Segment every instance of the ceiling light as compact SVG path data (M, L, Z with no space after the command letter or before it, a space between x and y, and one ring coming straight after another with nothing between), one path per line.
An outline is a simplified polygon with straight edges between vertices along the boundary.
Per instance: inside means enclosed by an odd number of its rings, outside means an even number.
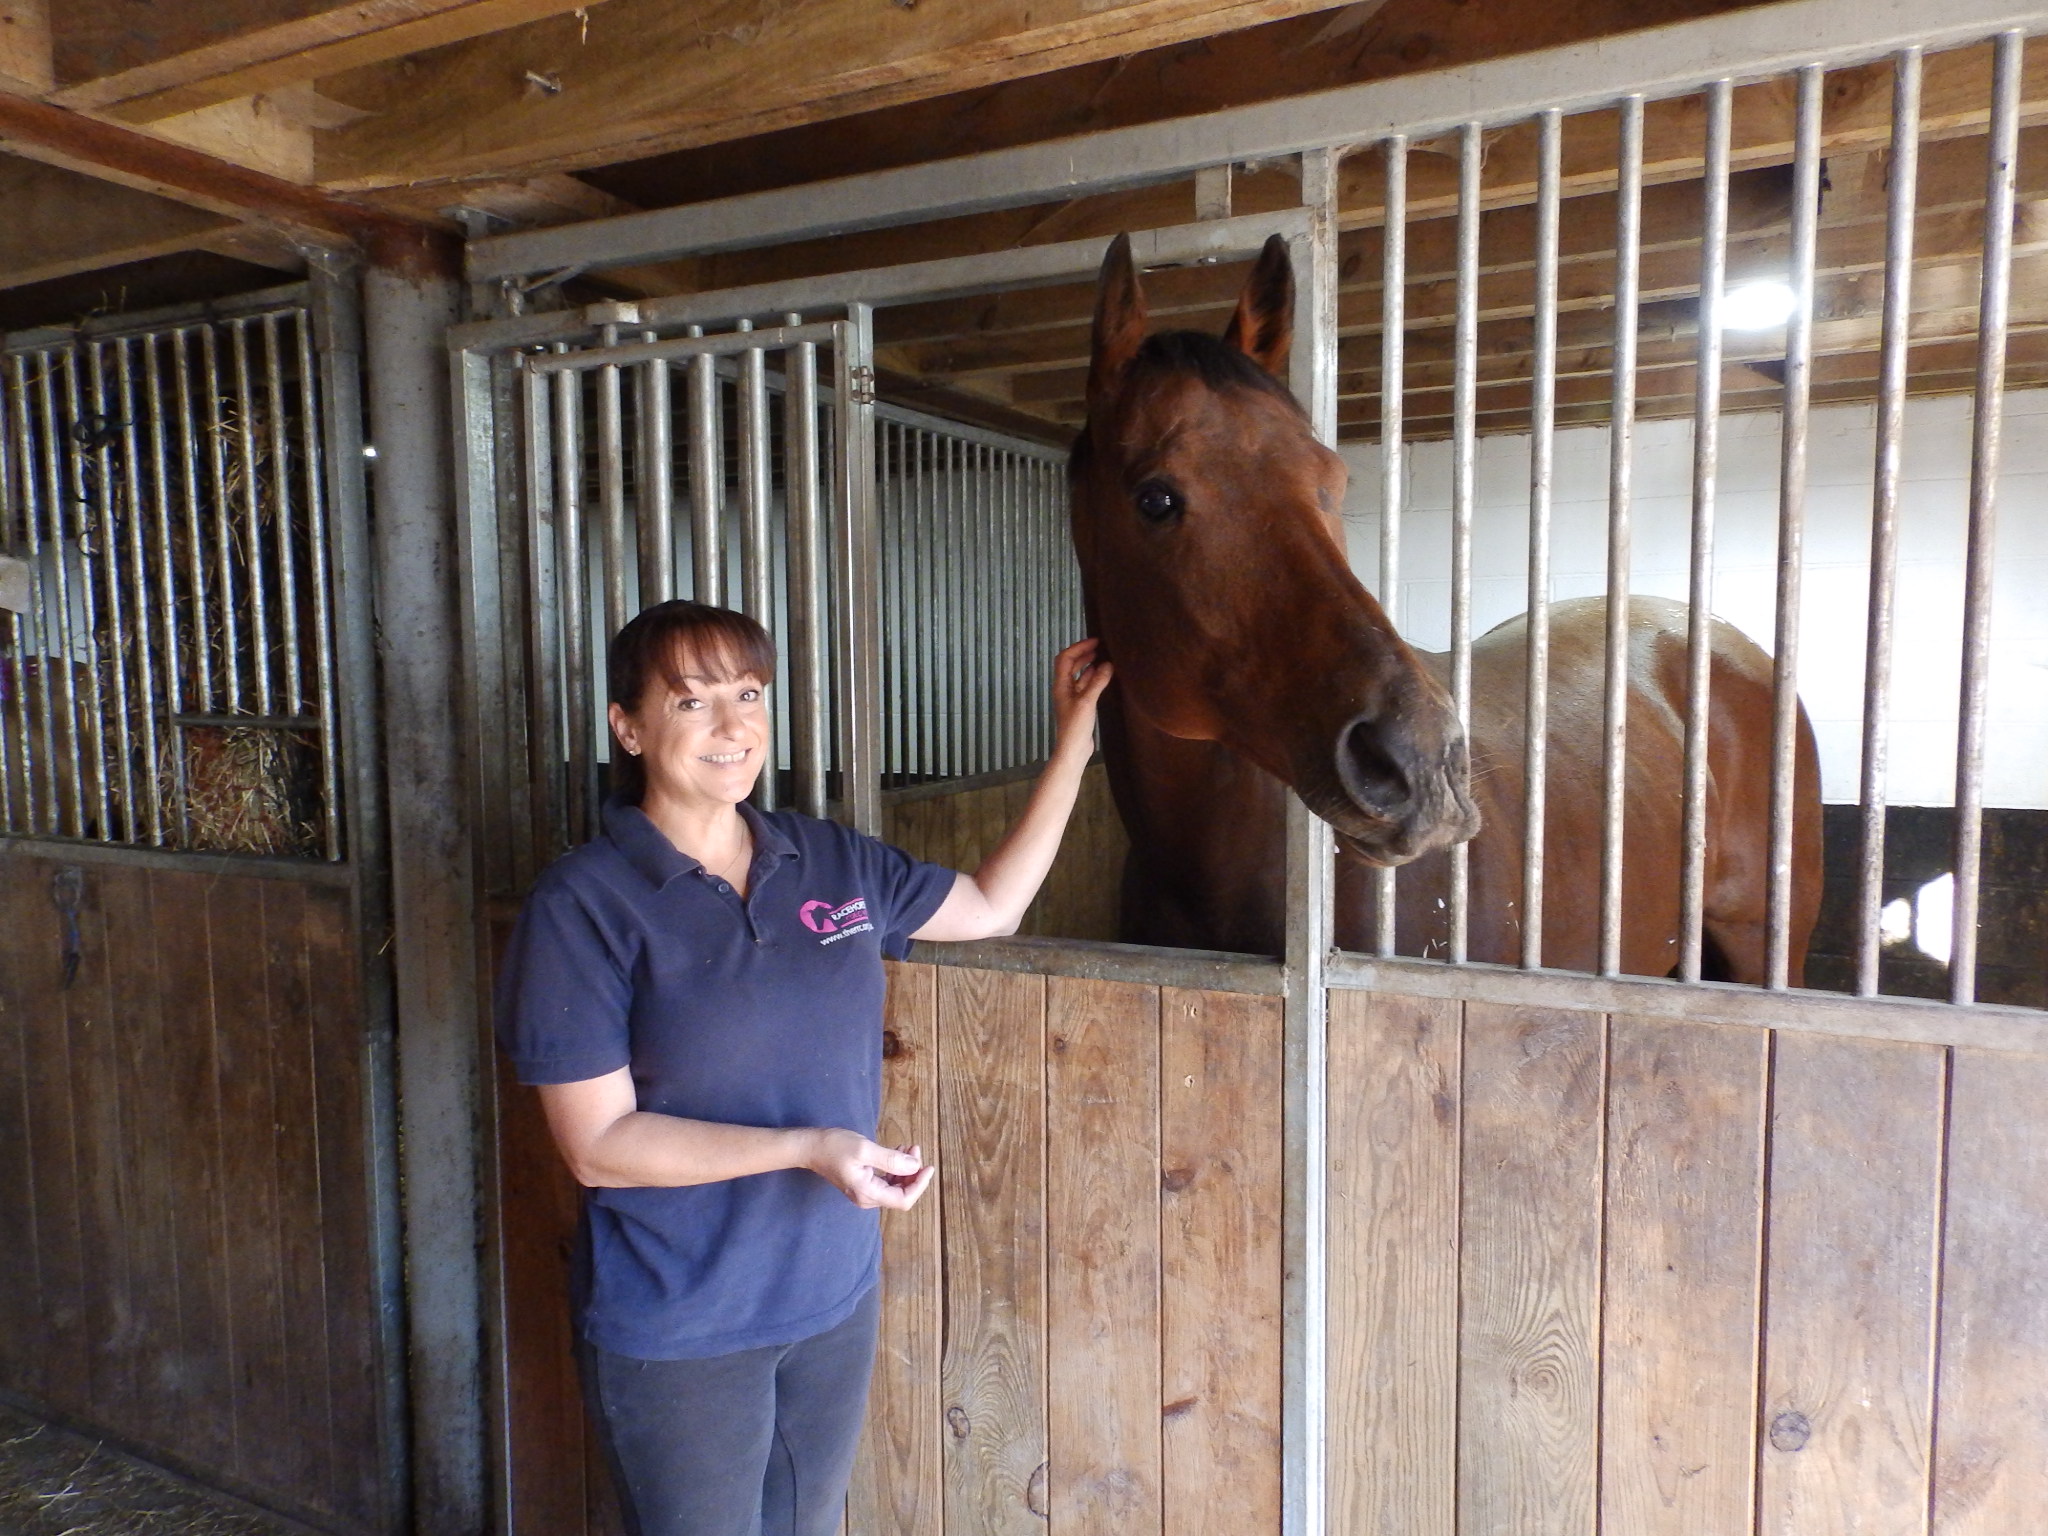
M1792 289L1780 280L1762 280L1747 283L1731 289L1723 295L1720 314L1722 327L1727 330L1756 331L1773 329L1784 325L1797 307L1797 299Z

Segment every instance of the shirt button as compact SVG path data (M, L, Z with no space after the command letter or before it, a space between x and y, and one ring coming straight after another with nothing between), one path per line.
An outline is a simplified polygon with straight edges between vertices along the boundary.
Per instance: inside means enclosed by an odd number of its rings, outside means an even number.
M726 882L720 881L718 887L721 892L729 892L731 888Z

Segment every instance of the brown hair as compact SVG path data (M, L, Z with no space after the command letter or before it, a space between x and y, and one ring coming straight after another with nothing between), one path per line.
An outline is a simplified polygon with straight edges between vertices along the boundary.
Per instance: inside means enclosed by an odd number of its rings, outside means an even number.
M630 713L636 712L657 676L671 689L682 689L687 675L723 682L751 676L765 684L774 681L777 654L772 638L758 622L740 612L680 598L648 607L624 626L613 639L607 653L608 699ZM641 759L616 749L612 754L613 790L630 803L638 804L645 792L645 770Z

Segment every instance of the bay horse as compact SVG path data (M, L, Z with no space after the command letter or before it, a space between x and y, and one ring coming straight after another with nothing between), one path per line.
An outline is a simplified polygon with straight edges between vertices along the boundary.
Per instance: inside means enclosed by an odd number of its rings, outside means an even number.
M1397 948L1403 954L1443 953L1450 846L1470 838L1469 957L1506 964L1520 958L1526 616L1501 625L1473 644L1469 741L1447 695L1448 658L1412 650L1350 568L1340 525L1347 473L1282 382L1293 333L1293 276L1284 240L1267 242L1222 338L1186 331L1147 335L1145 303L1126 237L1106 254L1098 286L1084 425L1070 454L1070 516L1089 622L1118 671L1102 707L1103 756L1130 845L1122 889L1122 937L1151 944L1275 954L1283 945L1285 792L1291 788L1337 832L1336 941L1345 948L1371 948L1376 867L1412 864L1398 879ZM1687 606L1640 596L1630 600L1622 970L1667 976L1677 963ZM1751 983L1764 980L1772 662L1732 625L1713 622L1705 919L1708 975ZM1598 961L1605 599L1552 605L1543 953L1545 965L1593 971ZM1797 738L1790 962L1797 983L1820 899L1818 759L1803 708Z

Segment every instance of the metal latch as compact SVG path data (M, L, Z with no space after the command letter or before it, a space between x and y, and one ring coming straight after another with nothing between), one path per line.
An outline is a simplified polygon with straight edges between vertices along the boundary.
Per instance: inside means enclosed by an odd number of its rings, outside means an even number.
M872 405L877 401L877 382L875 369L869 365L855 365L849 371L849 393L853 404Z

